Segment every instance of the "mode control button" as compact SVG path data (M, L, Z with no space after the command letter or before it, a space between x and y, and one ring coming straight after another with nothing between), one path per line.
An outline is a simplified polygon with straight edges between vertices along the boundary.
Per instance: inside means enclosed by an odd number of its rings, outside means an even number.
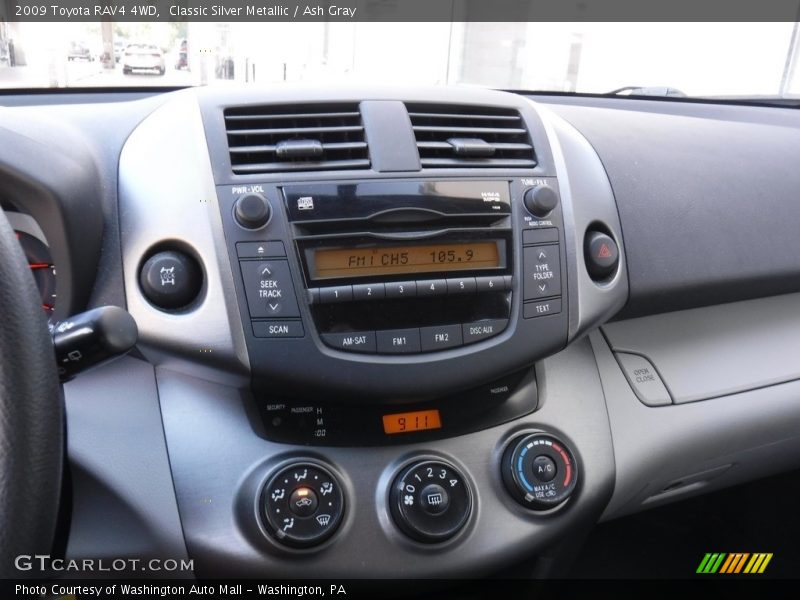
M351 301L353 298L353 290L351 285L344 285L340 286L335 286L319 288L319 299L320 303L334 303Z
M254 321L252 324L254 336L258 338L300 338L304 336L304 329L300 320L287 320L285 321Z
M441 296L447 294L447 281L444 279L431 280L417 281L417 296L422 297Z
M237 255L240 258L259 258L286 257L285 247L281 241L265 241L263 242L240 242L236 243Z
M551 296L561 296L561 286L559 254L559 248L556 244L550 246L528 247L524 248L523 265L524 276L523 291L524 300L528 300Z
M273 476L263 489L261 496L262 516L266 528L276 540L286 545L301 548L314 546L321 543L334 534L344 515L345 503L343 492L338 481L329 471L318 464L299 462L286 467Z
M287 261L276 260L274 261L246 261L240 262L250 316L254 318L275 317L300 317L289 268Z
M420 352L420 333L419 329L415 328L411 329L394 330L376 331L377 341L377 352L387 354L395 354L416 353Z
M525 303L523 307L523 316L525 319L561 313L562 302L560 298L555 298L549 300Z
M491 320L478 321L473 323L466 323L462 325L463 340L465 344L473 343L493 336L498 334L506 328L508 323L508 319L495 319Z
M400 298L415 297L417 294L417 287L415 281L405 281L401 282L391 282L385 283L386 295L387 298Z
M358 301L382 299L386 296L385 284L381 283L372 283L368 284L363 284L353 285L352 288L353 300Z
M476 291L476 282L475 277L465 277L461 278L451 278L447 279L447 290L449 295L458 294L474 294Z
M426 352L440 350L460 346L463 344L462 327L459 323L454 325L447 325L433 326L420 328L421 349Z
M644 357L637 355L618 352L615 355L624 373L636 395L642 403L648 406L660 406L672 404L672 399L666 387L652 364Z
M376 337L375 332L369 331L361 332L341 332L320 334L323 342L327 345L340 350L351 352L376 353Z
M498 276L476 277L476 287L478 293L505 291L507 289L505 276L499 275Z

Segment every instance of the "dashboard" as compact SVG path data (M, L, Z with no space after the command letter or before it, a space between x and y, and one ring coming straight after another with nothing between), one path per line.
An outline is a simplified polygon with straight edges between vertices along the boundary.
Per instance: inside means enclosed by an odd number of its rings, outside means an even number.
M0 148L16 144L15 155L0 151L0 199L25 251L47 313L54 321L100 305L123 306L139 326L139 343L130 355L82 374L66 384L70 514L64 553L69 558L108 556L191 557L198 577L396 577L399 570L412 578L486 576L523 562L536 577L556 576L561 560L596 523L800 465L798 342L797 198L800 176L790 158L800 153L800 114L790 109L603 98L539 97L468 88L240 88L234 86L137 95L67 94L55 105L17 97L0 115Z

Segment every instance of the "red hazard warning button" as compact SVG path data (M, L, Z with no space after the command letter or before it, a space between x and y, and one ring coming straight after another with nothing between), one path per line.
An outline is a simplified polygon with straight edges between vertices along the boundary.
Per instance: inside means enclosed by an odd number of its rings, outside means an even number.
M593 280L597 281L607 279L613 276L616 272L619 262L619 251L616 242L608 235L604 233L596 231L592 232L587 232L584 249L587 269Z

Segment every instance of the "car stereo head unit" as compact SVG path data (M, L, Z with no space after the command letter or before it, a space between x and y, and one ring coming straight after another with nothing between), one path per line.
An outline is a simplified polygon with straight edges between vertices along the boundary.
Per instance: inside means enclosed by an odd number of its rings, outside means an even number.
M512 283L510 197L508 181L427 181L423 182L369 182L357 184L285 186L283 192L315 324L323 342L334 349L352 352L387 354L404 354L444 350L484 339L501 332L508 324Z

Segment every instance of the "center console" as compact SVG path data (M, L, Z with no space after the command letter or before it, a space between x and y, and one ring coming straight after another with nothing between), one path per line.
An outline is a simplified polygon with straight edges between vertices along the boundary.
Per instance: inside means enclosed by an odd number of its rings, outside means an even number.
M419 90L404 94L357 89L341 95L318 91L256 93L256 91L198 90L159 109L132 134L121 160L122 235L129 309L139 322L143 352L155 365L160 405L186 545L203 574L276 572L301 578L312 565L317 576L392 576L400 563L417 577L473 575L501 568L507 556L543 552L561 536L599 515L613 486L613 460L603 398L591 352L582 335L621 307L627 292L621 231L608 181L594 151L573 128L518 96L489 91ZM145 185L140 173L148 167L189 184L186 190ZM155 145L170 149L171 165L156 165L147 152ZM164 137L167 122L186 131L181 140Z

